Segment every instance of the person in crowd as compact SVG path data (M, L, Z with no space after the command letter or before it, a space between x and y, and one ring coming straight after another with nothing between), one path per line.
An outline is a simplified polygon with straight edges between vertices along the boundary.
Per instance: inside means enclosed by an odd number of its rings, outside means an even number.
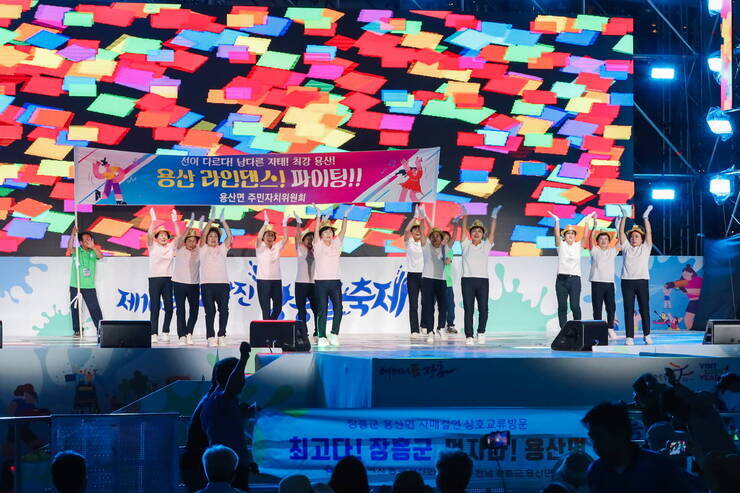
M465 345L473 345L476 341L476 335L478 344L485 344L486 330L488 315L489 294L488 257L493 246L498 214L502 206L497 206L492 210L488 234L486 237L485 225L476 219L469 227L467 214L463 216L463 233L469 235L461 242L462 254L462 277L461 282L464 312L464 328L466 340ZM478 325L477 330L474 334L473 324L476 302L478 307Z
M147 234L147 245L149 252L148 282L149 288L149 299L151 330L151 343L163 342L168 343L170 339L170 326L173 313L173 286L172 282L173 266L177 242L180 236L177 211L173 209L171 213L171 220L174 226L175 234L174 242L169 232L163 224L155 229L157 218L155 208L150 208L151 219ZM162 328L162 333L158 338L159 326L160 305L164 307L165 315Z
M282 282L280 264L281 253L287 243L285 235L279 242L273 227L269 222L266 209L264 213L265 217L263 225L257 235L256 256L257 268L256 281L258 298L262 313L263 320L277 320L282 310ZM287 223L288 216L284 214L283 227L284 231Z
M623 403L613 403L605 402L597 405L587 412L582 421L588 430L588 435L599 458L592 463L588 471L588 485L590 493L687 493L691 491L687 481L670 459L657 453L643 449L631 441L632 431L627 408Z
M309 229L301 232L302 220L296 213L295 241L297 258L297 266L294 292L297 309L297 317L302 333L304 340L308 340L308 329L307 325L308 315L306 305L309 304L313 315L314 325L313 337L315 345L318 341L317 336L317 303L315 295L315 284L314 280L315 272L315 259L313 246L315 233Z
M225 445L235 452L239 459L232 485L240 489L247 490L249 471L251 460L246 443L243 424L244 414L239 401L239 396L243 388L245 380L245 369L251 350L249 343L243 342L239 346L240 358L227 358L218 362L214 369L215 383L214 389L204 397L198 407L198 418L202 429L208 439L209 446L220 445Z
M406 273L407 293L409 305L409 316L411 340L417 340L424 334L420 334L419 315L419 299L421 291L421 283L423 267L423 255L421 239L425 234L423 229L425 223L420 220L419 213L420 214L418 205L415 210L414 215L407 224L404 231L404 241L406 249Z
M175 240L176 253L174 263L172 282L175 301L177 330L179 345L193 345L193 332L198 317L200 292L199 285L199 273L200 259L199 244L200 228L193 228L194 217L191 215L187 229L183 235L178 235ZM199 226L203 225L203 217L200 217ZM188 314L186 320L186 301L188 306Z
M221 445L216 445L208 448L203 455L202 461L208 482L205 488L201 489L198 493L242 493L248 488L240 489L232 487L232 483L237 475L240 464L240 458L236 452L227 446Z
M282 479L279 484L278 491L280 493L313 493L312 487L310 481L307 476L300 474L292 475Z
M332 472L329 484L334 493L369 493L370 489L366 470L364 465L359 458L352 456L347 456L339 460Z
M342 227L337 236L335 228L328 219L315 221L315 235L318 239L313 246L315 262L315 270L314 274L317 309L317 329L319 340L316 347L339 346L339 334L342 317L342 291L340 261L343 243L348 223L348 216L354 206L345 208ZM328 317L328 304L331 299L333 315L331 332L327 339L326 329ZM314 207L318 215L318 208L314 203Z
M660 383L654 375L650 373L646 373L637 378L632 384L634 401L634 408L641 411L643 423L646 430L655 423L670 421L670 416L666 410L665 400L669 398L668 393L669 388L667 385Z
M626 217L631 213L631 208L625 208L622 221L619 226L619 239L623 256L623 263L621 279L621 286L623 299L626 337L626 345L634 345L634 304L637 299L642 326L644 344L653 344L650 331L649 280L649 263L653 242L649 215L652 209L652 204L643 213L645 228L635 225L625 234Z
M412 470L402 471L395 477L392 489L392 493L426 493L426 486L419 472Z
M225 240L221 244L220 239L221 233L218 227L214 226L215 209L211 208L208 221L202 231L199 246L199 278L205 314L207 343L209 347L226 345L226 331L229 313L229 301L230 287L226 265L227 254L231 246L233 237L228 223L224 219L224 209L222 209L219 221L223 225L226 235ZM218 339L216 339L215 324L216 306L219 314Z
M616 340L615 323L616 304L615 291L615 262L621 248L618 243L611 247L612 236L606 231L596 232L597 223L595 214L592 218L591 228L589 230L589 220L586 221L586 230L584 237L588 243L590 237L591 243L590 247L591 265L589 278L591 285L593 316L593 320L602 320L602 308L605 308L609 339Z
M562 330L567 321L568 305L575 320L581 320L580 296L581 290L581 253L584 248L588 248L588 241L585 234L580 243L576 241L577 231L571 224L561 230L558 216L549 211L550 216L554 218L555 239L558 255L558 270L555 287L558 309L558 315L559 325ZM587 223L591 216L586 218Z
M73 257L73 267L71 273L69 290L73 332L75 337L81 337L82 333L80 322L79 308L83 300L88 309L97 332L102 316L102 312L98 300L95 284L96 263L104 257L99 246L95 244L92 233L85 231L79 233L76 224L72 229L67 246L66 255ZM74 244L76 238L80 245L75 249Z
M454 281L457 276L454 267L454 255L452 246L456 240L457 221L454 221L454 232L442 231L443 243L451 246L445 249L446 257L450 261L445 264L444 269L445 283L446 287L445 292L445 304L446 308L445 319L445 327L444 332L449 335L453 335L458 333L455 327L455 314Z
M462 450L442 451L436 464L436 482L437 488L440 493L464 493L472 476L473 468L473 463L470 457Z
M707 455L704 465L705 476L711 493L737 493L740 482L740 454L727 452L717 451Z
M54 487L58 493L85 493L87 484L87 472L86 459L78 453L71 450L68 450L57 453L54 457L51 464L51 476Z
M714 393L717 400L717 406L719 411L734 412L740 411L740 374L727 372L723 374L715 386Z
M542 493L588 493L587 480L587 472L590 465L593 461L592 457L584 452L576 451L563 456L556 464L553 470L553 481L546 487L542 491Z

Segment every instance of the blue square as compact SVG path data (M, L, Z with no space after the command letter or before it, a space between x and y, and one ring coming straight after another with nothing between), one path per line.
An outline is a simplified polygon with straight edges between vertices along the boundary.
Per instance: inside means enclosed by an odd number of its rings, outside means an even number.
M589 46L593 44L600 33L596 31L585 30L580 33L575 33L565 32L558 34L555 41L562 43L583 46Z
M293 21L290 19L279 17L268 16L266 24L247 28L242 28L239 30L255 34L273 36L281 36L285 34Z
M45 30L41 30L26 40L27 43L38 47L52 50L57 48L68 41L71 38L59 34L50 32Z

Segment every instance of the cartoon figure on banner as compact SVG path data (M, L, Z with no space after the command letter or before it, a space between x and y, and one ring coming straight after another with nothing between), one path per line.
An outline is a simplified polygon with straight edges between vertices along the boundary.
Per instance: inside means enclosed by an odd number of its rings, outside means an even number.
M689 330L692 329L695 316L698 306L703 280L697 273L690 264L686 264L681 273L681 278L675 281L665 283L663 288L664 294L664 308L672 308L670 297L671 290L677 290L683 293L687 296L689 301L683 318L685 327Z
M403 160L401 161L403 169L398 171L396 175L404 175L408 178L401 185L402 189L399 200L403 202L409 201L409 195L413 193L411 201L416 202L421 200L421 180L423 176L423 169L422 167L423 161L421 157L417 157L413 164L409 164L408 160Z
M139 164L138 160L124 168L118 166L114 166L109 163L105 157L103 159L93 163L93 175L100 180L105 180L102 196L99 189L95 189L95 201L108 198L112 192L115 198L116 204L121 205L126 205L122 192L120 184L130 171Z
M659 313L656 311L655 313L658 317L658 319L653 321L653 324L664 325L670 330L680 330L679 324L685 319L673 316L671 313L667 313L665 312Z

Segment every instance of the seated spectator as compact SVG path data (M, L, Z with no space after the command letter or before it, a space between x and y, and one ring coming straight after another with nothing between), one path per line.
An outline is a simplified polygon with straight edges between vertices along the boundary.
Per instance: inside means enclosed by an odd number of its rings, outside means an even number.
M239 458L233 450L225 446L219 445L208 447L203 456L203 464L208 481L207 486L198 492L201 493L243 493L243 490L232 488L231 485L235 477L239 463Z
M83 456L71 450L58 452L52 460L51 469L51 475L53 484L58 493L84 493L86 489L87 478L86 469L86 461Z
M436 465L437 472L436 481L437 487L440 493L464 493L472 476L473 467L473 463L469 456L464 452L459 449L454 451L442 451Z
M621 403L617 404L604 402L596 406L589 411L582 420L587 429L595 451L599 458L591 464L588 473L588 484L590 493L687 493L691 491L685 478L668 458L654 452L642 449L636 444L631 442L631 425L626 406Z
M719 411L740 411L740 376L736 373L725 373L720 378L715 387L715 395L717 399Z
M635 408L641 410L643 422L645 429L649 428L652 424L662 421L668 421L670 417L665 409L664 402L665 394L669 387L659 382L654 375L647 373L640 376L632 385L633 389L634 402Z
M251 462L251 458L247 449L243 423L244 414L239 402L239 395L243 388L245 380L245 367L250 355L251 347L247 342L242 342L240 346L240 358L227 358L218 362L214 368L215 382L213 390L206 395L199 405L199 420L203 431L207 437L209 446L222 445L228 447L236 453L239 459L232 485L242 490L248 490L249 469Z
M334 493L369 493L369 486L367 472L363 463L356 456L346 456L339 461L333 470L329 484Z
M543 493L587 493L587 472L590 465L593 461L592 457L583 452L573 452L562 457L553 469L553 481L543 490Z
M285 478L280 481L278 489L279 493L312 493L313 491L309 479L304 475L293 475Z
M426 493L426 486L421 475L416 471L410 470L408 471L404 471L398 474L395 479L393 484L392 493Z

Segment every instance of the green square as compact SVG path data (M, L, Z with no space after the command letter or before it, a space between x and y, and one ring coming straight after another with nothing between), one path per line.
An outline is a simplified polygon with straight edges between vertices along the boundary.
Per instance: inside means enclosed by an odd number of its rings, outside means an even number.
M527 103L521 100L516 100L513 105L512 110L512 114L519 114L533 116L541 116L544 109L545 104L535 104Z
M184 150L170 149L162 148L158 148L155 152L155 154L160 155L168 155L183 156L187 156L188 152Z
M94 17L92 13L84 12L69 11L64 14L63 22L65 26L79 26L88 27L93 26L94 22Z
M32 222L40 222L49 224L48 231L55 233L65 233L67 230L74 221L74 215L50 210L48 210L43 213L31 219Z
M12 40L16 37L18 33L8 30L9 29L0 28L0 45L4 45Z
M128 116L133 110L137 99L105 93L101 93L88 107L87 110L90 111L109 115L113 116L124 117Z
M310 80L303 85L306 87L316 87L325 92L330 92L336 87L332 84L320 81L314 80Z
M0 187L0 197L5 197L9 195L13 192L13 189L12 188Z
M263 149L281 153L286 153L291 144L290 142L277 140L277 133L264 132L257 135L250 144L250 147L256 149Z
M101 60L99 59L106 60L115 60L120 54L120 53L105 49L99 48L96 55L96 59Z
M614 51L625 54L633 54L633 36L630 34L626 34L617 42L613 48Z
M274 51L269 51L261 55L256 65L258 66L274 68L287 70L291 70L297 65L301 55Z
M285 17L293 19L310 20L317 20L323 18L324 8L311 8L291 7L286 10Z
M609 19L608 17L588 15L578 15L574 24L574 27L579 30L603 31L603 27L608 23Z
M239 136L253 136L262 133L264 129L263 125L259 122L251 122L235 121L233 125L233 134Z
M581 84L562 82L557 80L552 86L551 91L556 94L557 98L564 99L571 99L576 97L580 97L586 90L586 86Z
M441 193L444 189L450 182L450 180L447 180L439 178L437 180L437 193Z
M160 40L131 36L126 38L122 44L121 51L125 53L143 54L145 55L149 53L149 51L161 49L162 45Z
M97 87L95 83L90 84L70 84L68 91L69 96L80 97L93 97L97 96Z
M552 147L553 138L552 134L544 134L528 133L530 134L525 134L524 145L530 147Z

